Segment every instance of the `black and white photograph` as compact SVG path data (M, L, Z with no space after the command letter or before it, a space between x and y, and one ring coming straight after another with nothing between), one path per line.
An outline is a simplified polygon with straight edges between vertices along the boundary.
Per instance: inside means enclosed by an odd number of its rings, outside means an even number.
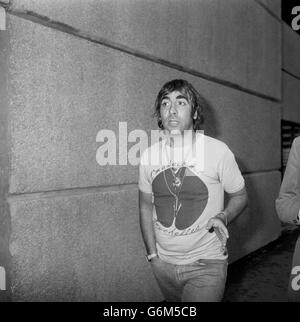
M104 318L200 317L200 302L300 302L300 170L300 0L0 0L0 302L91 302L100 304L97 315Z

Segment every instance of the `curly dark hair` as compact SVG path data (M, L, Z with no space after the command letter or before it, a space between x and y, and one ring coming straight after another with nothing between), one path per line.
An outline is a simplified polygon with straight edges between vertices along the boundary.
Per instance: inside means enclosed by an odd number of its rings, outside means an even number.
M159 92L156 99L155 104L155 110L154 115L157 119L159 128L163 129L163 125L161 120L160 109L161 103L163 98L170 93L174 91L178 91L184 95L188 98L189 104L191 104L191 116L193 119L193 131L201 130L201 126L204 122L203 111L207 104L206 100L202 97L194 87L188 81L180 79L176 79L165 83ZM196 114L194 113L197 112L197 118L195 119L192 117Z

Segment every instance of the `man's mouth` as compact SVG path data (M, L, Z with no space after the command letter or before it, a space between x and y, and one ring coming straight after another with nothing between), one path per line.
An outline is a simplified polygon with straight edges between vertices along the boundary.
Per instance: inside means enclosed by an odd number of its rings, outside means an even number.
M168 124L172 126L176 126L179 125L179 121L175 120L168 120Z

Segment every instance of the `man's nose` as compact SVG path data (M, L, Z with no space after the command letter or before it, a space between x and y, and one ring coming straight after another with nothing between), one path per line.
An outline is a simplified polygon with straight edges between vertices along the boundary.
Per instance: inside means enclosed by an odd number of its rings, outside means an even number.
M171 113L169 114L177 114L177 108L176 103L171 103L169 112Z

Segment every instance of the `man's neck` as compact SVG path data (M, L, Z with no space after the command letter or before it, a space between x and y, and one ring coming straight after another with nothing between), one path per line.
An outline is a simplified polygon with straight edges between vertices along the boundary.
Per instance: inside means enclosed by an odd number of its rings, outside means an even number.
M181 148L183 149L193 145L195 142L196 136L194 131L192 130L188 130L186 131L174 134L168 132L166 136L167 138L167 143L169 147L177 149L177 148Z

